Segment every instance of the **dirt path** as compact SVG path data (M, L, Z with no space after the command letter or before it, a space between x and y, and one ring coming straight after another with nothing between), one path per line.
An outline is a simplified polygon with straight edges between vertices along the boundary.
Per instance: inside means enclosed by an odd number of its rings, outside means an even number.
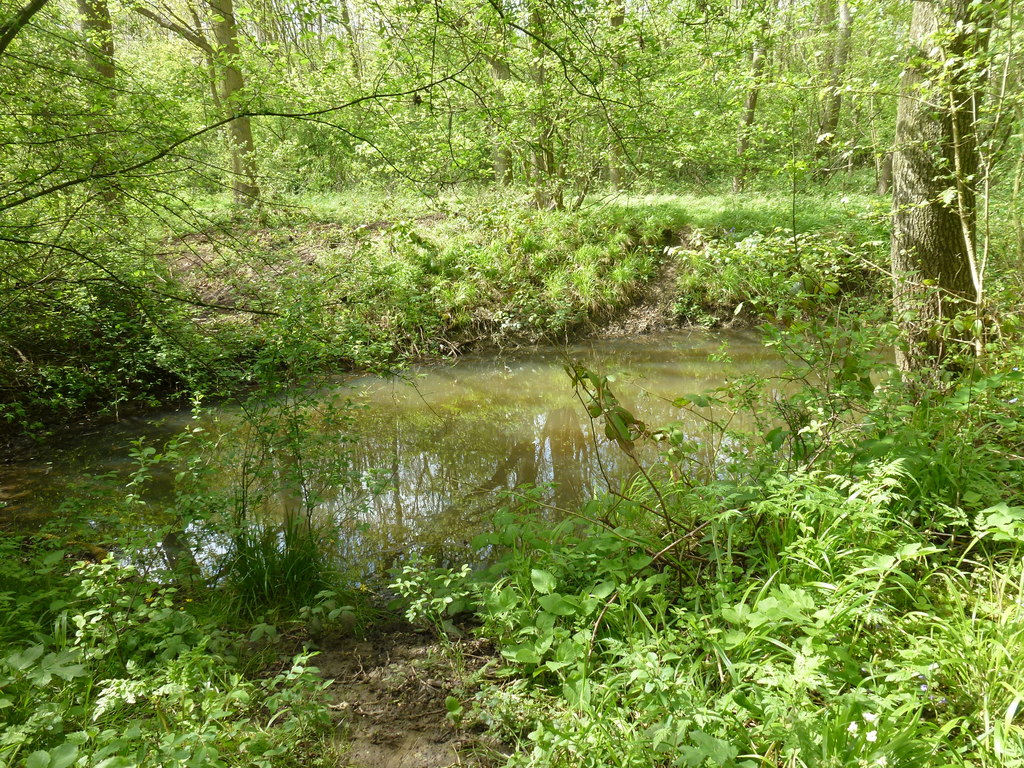
M599 331L597 335L607 337L638 336L679 326L674 307L677 296L678 267L674 259L666 259L657 276L648 283L632 304Z
M457 728L447 716L446 698L465 696L465 678L484 665L492 652L484 641L462 640L454 650L446 650L429 634L403 629L367 639L341 638L325 643L316 661L324 678L335 680L328 693L338 725L339 741L348 746L340 766L355 768L447 768L451 766L474 766L481 768L494 765L501 745L489 744L481 734Z

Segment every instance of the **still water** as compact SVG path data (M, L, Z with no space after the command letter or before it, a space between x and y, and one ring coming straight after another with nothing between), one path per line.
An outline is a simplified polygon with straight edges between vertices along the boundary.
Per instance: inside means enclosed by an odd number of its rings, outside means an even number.
M342 559L379 573L410 551L425 549L446 559L468 556L471 538L488 527L496 509L515 500L502 493L525 486L541 486L539 514L559 515L608 487L628 480L636 467L617 445L605 438L603 424L592 424L563 367L571 360L611 379L611 389L624 407L652 427L674 422L697 440L706 439L701 418L671 405L678 396L706 391L748 374L770 375L780 364L775 353L763 346L757 333L692 330L634 338L597 339L563 348L542 347L467 356L453 363L423 366L395 379L367 377L334 384L302 400L325 402L339 395L357 405L345 408L340 425L306 418L318 434L299 451L255 449L252 433L238 437L239 412L226 409L194 421L188 412L166 413L69 439L64 449L42 461L0 469L0 527L30 528L80 505L83 498L121 498L133 467L128 445L141 438L159 450L166 439L188 426L201 426L206 437L234 434L234 448L222 449L220 476L210 481L222 494L225 506L237 505L246 493L251 514L277 516L307 509L313 517L338 523L343 532L338 545ZM143 496L150 510L173 508L177 465L155 466ZM265 468L256 480L252 468L256 459ZM644 460L657 460L657 448L651 447ZM207 537L205 547L217 550L216 542Z

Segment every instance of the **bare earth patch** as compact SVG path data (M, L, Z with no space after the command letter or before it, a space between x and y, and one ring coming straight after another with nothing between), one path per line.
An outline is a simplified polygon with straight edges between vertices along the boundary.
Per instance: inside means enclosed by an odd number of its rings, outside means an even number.
M462 694L465 677L483 666L492 654L487 642L472 640L460 641L454 650L447 650L429 634L400 629L367 640L348 637L325 641L316 662L324 678L336 681L327 691L345 755L340 765L355 768L447 768L451 766L493 766L490 756L501 750L482 735L459 728L447 717L446 698Z
M679 323L674 307L677 296L678 267L674 259L666 259L660 268L657 276L645 285L633 302L602 328L597 335L607 337L638 336L677 327Z

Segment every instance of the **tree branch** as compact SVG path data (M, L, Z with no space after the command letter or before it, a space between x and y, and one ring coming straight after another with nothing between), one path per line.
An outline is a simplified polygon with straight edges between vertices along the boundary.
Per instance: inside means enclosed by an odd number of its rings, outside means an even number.
M40 10L50 1L48 0L30 0L29 4L24 7L16 14L14 18L0 26L0 56L5 50L20 31L31 19Z
M201 50L211 56L215 56L215 51L212 45L204 38L200 35L171 20L165 19L156 13L144 7L136 5L132 9L139 14L153 21L159 26L175 33Z
M275 117L295 119L310 119L336 112L370 101L381 99L398 98L431 89L445 82L454 80L471 66L472 60L460 70L444 77L423 85L403 91L369 94L339 105L305 112L283 112L267 110L245 110L214 122L192 132L138 161L117 169L76 177L24 195L10 202L0 205L0 212L13 209L45 196L100 179L117 177L143 168L168 156L178 148L241 117Z

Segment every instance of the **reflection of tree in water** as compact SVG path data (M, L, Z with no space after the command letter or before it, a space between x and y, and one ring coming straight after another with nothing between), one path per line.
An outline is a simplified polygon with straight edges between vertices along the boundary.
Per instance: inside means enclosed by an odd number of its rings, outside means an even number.
M342 401L352 390L337 391L337 408L307 390L273 401L287 412L267 411L261 439L237 428L241 415L224 410L201 425L216 440L218 474L204 478L204 497L219 497L218 510L245 509L257 520L276 522L312 514L314 522L339 523L339 559L380 572L390 559L418 547L468 562L479 556L468 544L475 534L488 529L496 508L518 502L500 497L503 490L526 486L554 486L537 492L542 503L572 511L610 482L616 487L630 479L636 468L618 447L604 439L604 424L591 425L563 370L566 357L557 350L533 350L516 357L464 359L455 367L431 367L414 387L377 380L366 381L368 410L351 411ZM751 372L771 373L775 357L755 339L732 338L734 363L708 359L728 334L667 336L659 341L609 340L569 352L597 372L615 374L614 391L624 406L654 428L679 420L687 439L686 457L667 478L723 466L722 457L737 446L720 433L710 438L699 419L670 406L671 400L687 392L702 392ZM116 433L80 440L65 457L44 468L8 467L0 478L0 509L9 525L36 527L68 497L96 497L102 490L93 478L81 493L68 491L69 484L87 474L113 473L120 479L103 492L111 494L111 510L123 496L124 481L136 465L121 448L143 429L121 425ZM155 466L144 496L155 523L172 529L159 548L160 561L210 573L226 545L223 534L202 524L173 528L187 490L176 487L176 465ZM160 430L144 423L152 444L160 444L190 421L185 411ZM638 445L638 457L646 463L655 462L664 445ZM752 425L735 422L729 427L742 431ZM533 514L557 515L543 506Z
M594 445L593 439L585 434L576 408L567 406L547 413L538 443L539 452L542 458L547 457L550 463L551 482L555 483L553 505L567 510L573 502L582 499L586 486L591 485L584 476L591 465Z
M384 492L362 495L361 523L342 544L349 561L388 562L414 545L435 552L445 559L454 549L472 558L470 542L475 534L486 529L495 510L510 503L500 492L524 486L551 486L541 496L542 503L570 511L610 481L617 482L632 473L632 463L616 447L602 438L595 442L594 427L567 393L555 407L519 392L520 398L497 400L471 394L449 400L428 410L411 403L400 403L388 414L380 406L369 409L361 420L353 468L387 482ZM350 492L335 502L334 512L350 509L357 500Z

